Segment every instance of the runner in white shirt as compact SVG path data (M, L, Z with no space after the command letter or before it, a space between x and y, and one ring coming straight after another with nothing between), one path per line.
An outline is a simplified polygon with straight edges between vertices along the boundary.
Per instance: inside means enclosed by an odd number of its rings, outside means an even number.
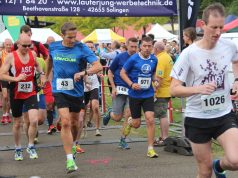
M203 13L203 25L204 35L201 40L191 45L183 51L178 60L175 64L171 74L173 79L171 85L171 94L174 96L187 97L185 117L185 134L189 139L191 143L192 149L198 165L198 178L210 178L212 175L212 167L217 178L226 178L225 170L238 170L238 155L237 151L238 145L238 132L235 114L231 112L232 106L230 95L230 86L228 82L228 66L232 61L234 74L236 79L233 86L233 91L236 92L235 96L238 97L238 52L236 46L231 42L223 39L219 39L224 25L224 15L225 17L224 7L218 2L207 7ZM212 161L212 153L211 144L212 138L217 140L224 150L224 156L222 159ZM186 82L186 86L182 86L183 82Z

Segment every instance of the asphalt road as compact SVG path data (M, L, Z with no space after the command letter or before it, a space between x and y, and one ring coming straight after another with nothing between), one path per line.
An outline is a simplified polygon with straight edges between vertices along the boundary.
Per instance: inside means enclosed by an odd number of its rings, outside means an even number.
M42 126L39 128L40 134L39 138L40 142L37 146L37 150L39 158L31 161L24 148L24 161L14 161L14 150L13 137L11 131L11 125L0 125L0 178L66 178L146 178L196 178L196 165L193 156L184 156L164 151L162 146L156 149L160 156L156 159L151 159L146 156L147 147L146 138L140 138L133 134L129 137L131 150L122 150L117 147L120 135L119 132L119 128L110 127L100 132L104 135L100 137L94 136L95 130L91 130L87 131L87 137L81 140L82 147L87 151L82 154L77 154L76 163L79 167L78 171L71 174L66 174L65 165L66 158L62 146L59 133L52 135L47 135L46 132L47 126ZM238 172L228 172L228 178L238 178ZM26 146L27 142L25 135L22 132L22 146Z

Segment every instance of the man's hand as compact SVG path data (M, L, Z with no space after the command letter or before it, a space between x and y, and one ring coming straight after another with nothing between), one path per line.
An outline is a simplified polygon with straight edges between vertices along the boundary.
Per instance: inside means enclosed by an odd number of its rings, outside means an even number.
M133 90L140 90L141 88L139 84L137 83L133 83L131 87Z
M116 97L117 93L117 89L116 88L112 88L112 98L114 99Z
M45 85L47 81L46 76L44 75L40 75L40 85L42 89Z
M198 86L197 87L198 93L206 95L210 95L211 94L215 91L217 87L215 83L216 82L212 82L210 83Z
M233 83L232 92L232 97L237 98L238 96L238 81L236 81Z
M79 72L74 74L74 81L77 82L81 80L85 74L85 71L81 72Z
M28 76L24 73L21 73L18 77L14 78L16 79L16 82L18 82L26 79L27 77Z

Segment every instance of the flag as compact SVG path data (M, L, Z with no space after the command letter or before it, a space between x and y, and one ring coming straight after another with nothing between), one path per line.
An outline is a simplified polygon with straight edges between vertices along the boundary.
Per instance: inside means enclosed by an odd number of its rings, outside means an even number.
M196 27L196 23L199 10L200 4L200 0L179 0L179 8L180 26L180 49L182 49L184 43L183 40L183 30L188 27Z
M25 20L23 16L3 16L3 22L8 31L12 38L14 42L18 39L20 32L20 30L21 26L25 25Z

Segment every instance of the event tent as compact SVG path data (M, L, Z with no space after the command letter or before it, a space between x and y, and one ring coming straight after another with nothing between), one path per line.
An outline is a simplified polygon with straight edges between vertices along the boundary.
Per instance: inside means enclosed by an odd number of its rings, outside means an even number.
M233 30L233 32L235 28L236 30L238 27L238 19L234 20L233 21L229 23L224 26L223 31L226 32Z
M58 41L62 40L62 37L49 28L31 28L32 32L32 35L31 39L35 41L38 41L44 44L49 36L53 36L54 37L56 41ZM0 42L2 42L7 38L13 39L12 38L10 34L9 34L8 30L6 30L1 33L0 34Z
M89 41L93 41L95 43L110 43L115 40L121 42L125 42L126 40L125 38L119 35L118 35L115 33L110 29L96 29L87 36L83 39L80 41L84 42Z
M155 36L155 40L158 40L156 41L164 39L171 40L177 40L177 36L171 33L166 30L160 25L158 23L154 25L151 30L146 33L147 35L149 34L153 34Z

